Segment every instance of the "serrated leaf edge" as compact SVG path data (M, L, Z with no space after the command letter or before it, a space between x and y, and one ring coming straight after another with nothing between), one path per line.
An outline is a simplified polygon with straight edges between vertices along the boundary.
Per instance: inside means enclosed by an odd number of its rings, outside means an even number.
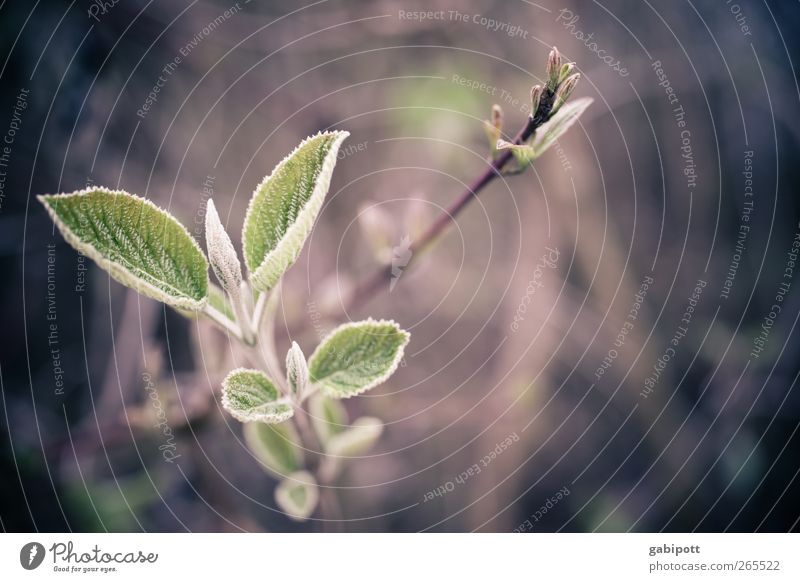
M323 383L321 386L322 391L326 396L336 399L347 399L361 394L381 384L393 375L400 363L404 354L404 350L410 339L410 333L400 327L398 323L393 320L377 320L370 318L356 322L351 322L340 325L329 333L320 343L312 354L308 359L308 363L309 371L313 366L314 359L322 349L325 344L337 333L350 328L368 325L391 325L395 327L405 339L399 347L392 364L383 375L370 382L356 391L344 395L329 389ZM320 384L315 381L314 384Z
M186 309L194 311L201 311L207 303L208 291L203 299L198 301L182 297L169 296L161 289L141 279L124 266L106 257L97 249L93 245L83 242L61 219L50 204L50 200L86 195L99 190L116 195L123 195L135 198L159 212L179 226L202 256L206 269L206 277L208 269L208 260L196 240L191 235L184 225L178 221L175 217L146 198L121 190L112 189L101 186L94 186L69 193L42 195L37 195L37 199L42 203L51 218L66 241L74 248L94 261L120 283L130 287L144 295L180 309ZM162 281L166 287L173 287Z
M316 133L306 138L278 163L271 173L260 182L253 192L245 216L242 232L243 253L246 265L248 255L246 230L253 207L260 189L265 186L302 147L310 141L321 136L333 135L337 136L324 160L313 190L306 203L298 214L298 219L289 227L273 249L264 256L259 266L249 275L253 288L263 292L269 291L286 270L294 264L302 249L303 244L285 264L276 268L270 265L272 257L280 255L289 242L296 239L304 241L313 226L328 190L341 143L351 134L341 129ZM302 221L301 215L307 214L311 209L311 216Z
M263 422L269 424L275 424L286 421L294 415L294 409L288 399L279 397L275 400L270 402L270 404L286 404L290 407L287 412L280 414L275 414L253 413L247 414L240 411L232 406L228 393L229 389L228 380L236 374L247 372L248 373L257 373L261 375L281 393L273 381L265 374L261 370L239 367L229 372L226 376L222 383L223 389L221 401L222 407L235 418L243 423L254 422Z

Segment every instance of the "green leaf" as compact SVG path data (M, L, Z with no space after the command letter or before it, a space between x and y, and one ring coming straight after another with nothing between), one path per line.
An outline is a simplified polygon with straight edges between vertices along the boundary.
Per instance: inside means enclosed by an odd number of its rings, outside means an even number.
M347 412L342 403L338 400L329 398L323 395L316 395L309 401L309 411L314 429L320 440L324 444L328 442L333 436L342 432L348 427L349 421Z
M383 431L383 422L379 419L371 417L361 417L354 422L349 428L333 436L326 444L326 452L332 455L346 457L350 457L360 455L370 449L379 438Z
M516 169L510 173L518 173L526 169L531 162L536 158L535 151L530 145L524 144L515 144L501 139L497 141L497 149L501 151L502 150L510 149L516 161Z
M210 282L208 293L208 304L224 315L233 322L236 322L235 314L226 294L220 287Z
M208 284L208 263L201 249L185 228L171 215L147 200L125 192L98 188L91 188L69 194L38 196L67 242L76 249L93 260L119 282L145 295L180 309L202 310L207 300Z
M561 106L555 114L546 122L539 127L536 132L531 143L532 153L532 158L535 159L539 157L565 133L578 119L593 101L593 99L587 97L570 101Z
M300 471L290 475L279 484L275 491L275 498L278 505L289 517L297 521L306 521L314 511L319 499L319 490L314 478L308 471Z
M266 471L276 477L282 478L302 468L304 460L303 450L300 445L300 438L292 422L286 422L279 424L249 423L244 425L243 434L246 445L261 462Z
M223 382L222 406L241 422L280 423L290 418L293 414L293 407L287 399L281 398L278 390L264 373L258 370L240 368L230 372Z
M250 201L245 219L242 236L245 260L253 288L267 292L297 259L316 219L328 190L340 145L350 133L344 131L323 132L306 139L290 154L279 163L270 175L266 177L256 189Z
M409 334L392 321L368 319L360 322L344 324L335 329L318 347L309 359L309 370L312 381L320 386L325 394L334 398L347 398L364 392L382 383L394 372L402 358L404 348L409 339Z

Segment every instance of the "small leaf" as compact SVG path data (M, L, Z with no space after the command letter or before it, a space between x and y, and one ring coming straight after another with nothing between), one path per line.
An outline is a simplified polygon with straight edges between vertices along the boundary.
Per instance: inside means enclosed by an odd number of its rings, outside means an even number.
M205 219L206 244L208 252L209 261L216 276L223 288L234 297L239 297L242 278L241 265L232 242L222 224L215 206L213 199L209 199L207 205Z
M281 424L245 423L243 431L244 439L248 447L262 463L267 472L277 477L282 478L299 469L303 466L304 458L299 436L292 422L286 422Z
M185 228L170 214L147 200L124 192L97 188L90 188L68 194L38 196L67 242L76 249L93 260L119 282L145 295L177 308L189 310L202 310L207 300L208 286L208 263L201 249Z
M343 131L321 133L306 139L290 154L279 163L270 175L266 177L256 189L250 201L245 219L242 237L246 264L251 274L250 278L253 288L264 292L272 288L286 270L295 262L316 219L328 190L340 145L350 133Z
M383 422L379 419L371 417L361 417L354 422L350 427L331 438L326 445L326 452L332 455L338 456L349 457L360 455L370 449L379 438L383 431Z
M287 380L290 388L297 401L301 400L308 384L309 374L306 359L301 349L297 343L293 341L292 346L287 354L286 360Z
M329 398L322 395L317 395L310 399L309 407L309 411L314 429L323 444L328 442L333 436L342 432L348 427L349 421L347 412L342 403L338 400Z
M516 161L517 166L516 171L517 172L524 170L535 158L535 150L530 145L522 144L520 145L511 143L501 139L497 143L497 150L503 150L510 149Z
M249 422L280 423L290 418L293 414L293 407L285 398L281 398L278 390L264 373L258 370L240 368L230 372L223 382L222 406L235 417L242 422Z
M533 159L538 158L572 126L593 101L593 99L587 97L568 102L561 106L555 114L537 130L531 143L532 153Z
M303 522L315 511L319 498L319 491L314 477L308 471L299 471L290 475L279 484L275 491L275 498L279 507L293 520Z
M489 145L490 153L491 158L494 159L496 157L497 149L496 145L500 139L501 132L496 128L488 121L484 120L483 123L484 131L486 135Z
M208 304L227 317L233 322L236 322L235 314L226 294L220 287L210 282L208 293Z
M364 392L380 384L390 377L398 366L409 338L409 334L392 321L368 319L360 322L344 324L335 329L318 347L309 359L309 369L312 382L319 384L327 395L336 398L347 398Z

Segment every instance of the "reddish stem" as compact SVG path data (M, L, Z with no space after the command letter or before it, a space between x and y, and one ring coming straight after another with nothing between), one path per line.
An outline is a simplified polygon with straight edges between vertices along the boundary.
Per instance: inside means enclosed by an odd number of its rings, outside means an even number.
M415 257L422 251L435 242L454 221L457 215L495 178L501 175L503 169L513 156L512 150L508 149L503 151L481 175L451 204L409 248L411 258L405 268L408 269ZM376 294L382 285L388 281L392 274L392 268L390 264L382 267L371 276L357 285L345 307L348 311L366 302ZM512 143L519 145L527 141L549 116L552 106L553 94L547 89L541 99L539 109L534 117L529 117L526 124L518 133Z

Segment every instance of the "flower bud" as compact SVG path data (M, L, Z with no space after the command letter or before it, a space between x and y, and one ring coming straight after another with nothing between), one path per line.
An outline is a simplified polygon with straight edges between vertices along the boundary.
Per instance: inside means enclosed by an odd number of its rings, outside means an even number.
M558 79L559 84L565 81L573 72L575 68L575 63L571 61L570 63L566 63L561 66Z
M560 84L556 92L554 99L554 104L552 112L555 113L568 99L580 79L580 73L575 73L569 77Z
M497 103L492 106L491 118L491 122L494 127L499 130L502 130L503 114L502 108Z
M531 109L530 116L534 118L538 110L543 90L543 87L540 85L536 85L531 88Z
M221 222L212 198L207 203L205 222L206 234L206 244L208 251L210 264L217 278L225 291L238 298L242 280L241 265L231 240Z
M547 64L546 73L549 79L549 83L551 90L555 90L557 86L561 67L561 56L555 45L549 54Z
M293 396L298 402L302 400L307 386L309 382L309 373L307 363L304 355L301 349L297 343L293 341L286 358L287 381Z
M502 134L503 116L502 108L497 103L492 106L490 120L484 120L484 129L489 143L490 157L491 161L495 159L497 152L495 145Z

